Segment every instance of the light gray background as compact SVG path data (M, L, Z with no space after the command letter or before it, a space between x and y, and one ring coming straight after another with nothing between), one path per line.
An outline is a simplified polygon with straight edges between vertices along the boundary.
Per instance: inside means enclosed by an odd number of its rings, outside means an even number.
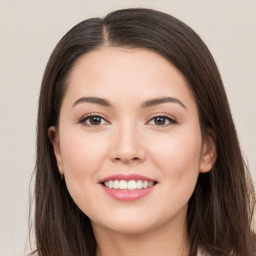
M243 151L249 163L254 180L256 180L256 159L255 155L256 141L256 20L256 0L167 0L151 1L93 0L64 0L60 1L46 0L42 1L28 0L0 0L0 133L0 256L7 256L24 255L24 248L28 233L29 185L35 159L35 135L37 108L37 102L42 75L49 55L60 38L75 24L87 18L104 15L113 10L126 7L149 7L167 12L181 19L199 33L210 49L219 67L227 92Z

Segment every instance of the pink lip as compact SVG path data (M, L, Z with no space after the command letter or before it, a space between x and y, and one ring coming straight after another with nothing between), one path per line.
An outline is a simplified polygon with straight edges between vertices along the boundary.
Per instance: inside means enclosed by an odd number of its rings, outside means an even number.
M104 191L110 196L115 199L122 201L132 201L137 200L147 195L155 189L156 185L154 185L151 187L144 189L127 190L113 189L108 188L103 185L101 185Z
M156 182L156 181L148 177L136 174L115 174L117 175L112 175L107 177L100 181L100 183L104 191L111 197L120 201L132 201L137 200L147 195L153 191L155 189L156 185L154 185L151 187L144 189L127 190L115 189L108 188L103 185L104 182L111 180L127 180L125 181L132 180L136 180L151 181Z
M156 181L152 179L145 176L140 175L136 174L115 174L117 175L112 175L107 177L100 181L100 183L102 183L109 180L127 180L125 181L132 180L137 180L150 181L154 181L152 182Z

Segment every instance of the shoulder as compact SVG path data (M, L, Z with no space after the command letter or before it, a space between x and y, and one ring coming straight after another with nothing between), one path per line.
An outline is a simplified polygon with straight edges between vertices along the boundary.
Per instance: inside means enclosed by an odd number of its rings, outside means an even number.
M198 256L210 256L210 255L203 251L204 250L199 249L197 255Z

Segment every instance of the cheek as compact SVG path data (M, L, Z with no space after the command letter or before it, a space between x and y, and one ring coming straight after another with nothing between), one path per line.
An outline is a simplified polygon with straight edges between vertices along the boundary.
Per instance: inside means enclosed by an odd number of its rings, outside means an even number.
M102 163L101 159L104 159L106 150L104 147L105 146L102 142L102 138L98 135L92 134L87 135L82 131L77 130L74 132L67 132L62 134L62 139L60 144L66 185L71 196L80 209L87 214L90 213L90 209L87 208L89 204L91 208L95 204L97 204L98 198L97 192L94 187L98 180L98 173L101 168Z
M63 134L63 138L60 145L61 147L61 152L65 174L66 175L72 174L72 176L78 176L78 178L89 175L97 170L97 165L100 161L99 162L100 158L104 157L104 151L105 153L104 145L101 141L100 137L93 134L86 134L82 131L79 130L72 133L68 133Z
M101 168L102 163L106 153L105 145L102 141L101 136L94 134L87 134L81 129L73 129L72 132L65 131L62 135L62 139L60 140L61 152L64 172L66 184L69 191L72 197L79 206L84 199L86 201L90 198L83 198L89 196L92 190L92 186L97 183L98 173Z
M182 129L175 133L165 134L161 137L156 138L151 141L151 146L150 150L152 159L161 171L161 175L165 177L170 177L169 182L178 185L186 180L196 180L199 172L199 168L201 151L201 136L200 129L196 129L196 132L192 133ZM194 129L188 129L191 131Z
M154 162L154 166L156 166L159 171L161 189L160 196L162 198L159 208L161 209L165 209L166 218L169 218L169 214L173 213L174 214L178 212L182 209L186 209L188 202L192 195L195 188L199 173L199 169L201 146L201 134L200 133L192 135L184 133L175 134L175 137L169 134L162 138L155 139L152 143L156 146L151 147L151 158Z

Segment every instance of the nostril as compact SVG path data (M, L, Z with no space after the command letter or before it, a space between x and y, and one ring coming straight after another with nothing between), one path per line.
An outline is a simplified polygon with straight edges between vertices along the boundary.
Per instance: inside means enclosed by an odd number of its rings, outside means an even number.
M119 157L115 157L115 161L130 162L136 161L136 162L140 161L140 158L138 157L132 157L134 158L126 157L122 157L124 158Z
M140 149L137 150L132 148L115 148L109 155L111 160L114 161L119 162L130 163L135 162L133 163L141 162L145 160L145 154L144 150Z

